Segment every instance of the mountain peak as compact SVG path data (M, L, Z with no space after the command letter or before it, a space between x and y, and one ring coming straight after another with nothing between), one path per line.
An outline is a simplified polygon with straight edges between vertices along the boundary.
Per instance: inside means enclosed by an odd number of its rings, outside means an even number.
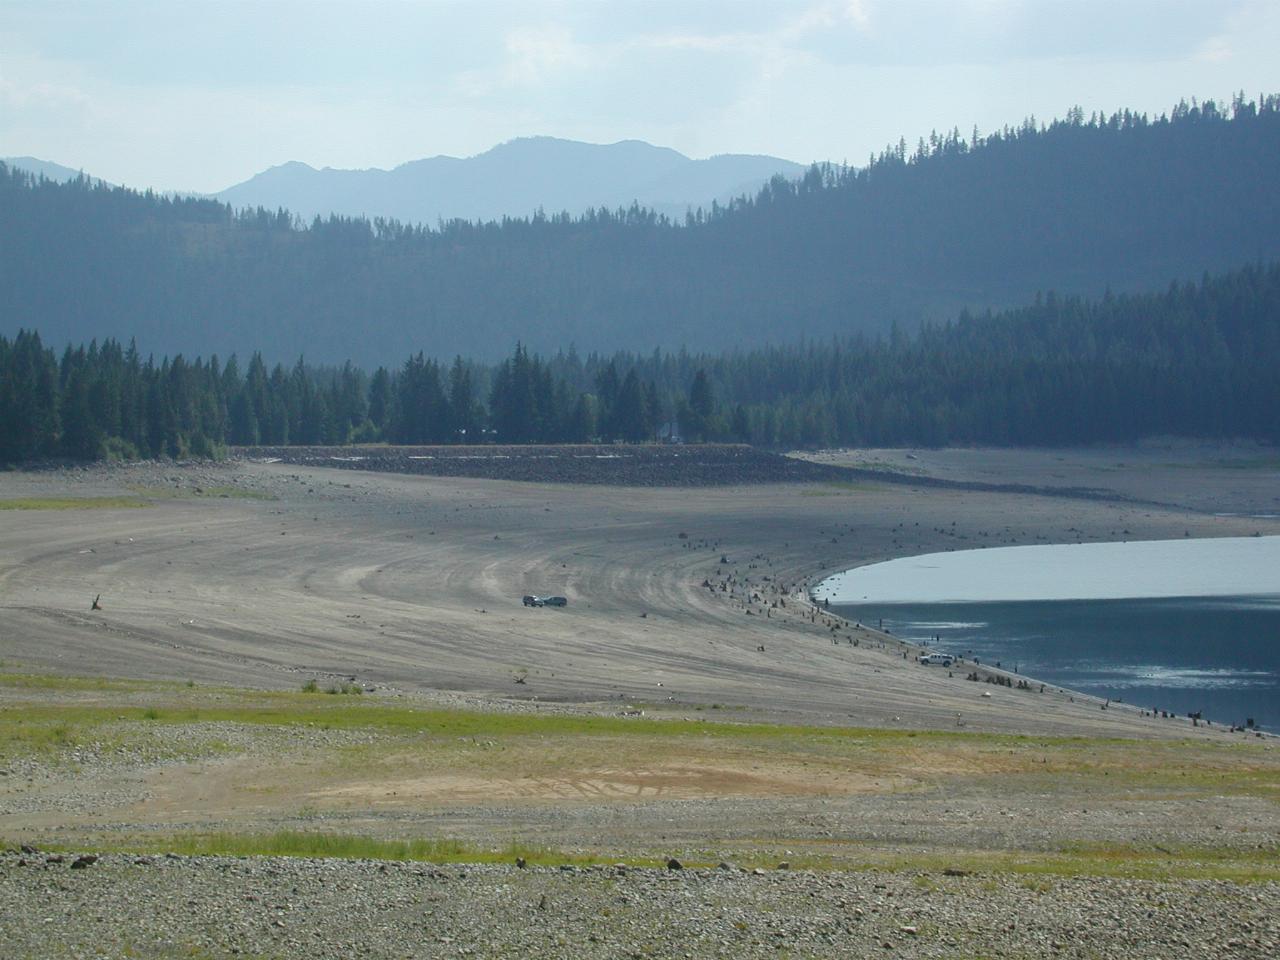
M256 176L262 176L267 174L284 173L316 173L320 171L303 161L294 160L290 160L283 163L269 167L266 171ZM331 168L325 167L326 170Z
M607 144L595 144L549 136L527 136L511 139L466 159L443 155L404 162L390 170L315 169L297 160L276 166L216 195L236 207L284 207L304 217L333 214L393 217L405 222L430 224L456 219L479 221L531 215L535 210L579 212L598 207L614 208L640 204L679 218L689 206L705 205L750 191L775 175L799 176L803 166L773 157L755 157L736 165L721 158L694 160L673 149L633 139Z

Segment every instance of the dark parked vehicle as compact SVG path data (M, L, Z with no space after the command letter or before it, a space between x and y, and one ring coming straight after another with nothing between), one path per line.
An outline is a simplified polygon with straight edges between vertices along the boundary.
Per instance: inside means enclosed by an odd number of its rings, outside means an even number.
M560 596L545 596L527 595L522 598L522 601L525 606L538 607L550 606L563 607L567 606L567 598Z

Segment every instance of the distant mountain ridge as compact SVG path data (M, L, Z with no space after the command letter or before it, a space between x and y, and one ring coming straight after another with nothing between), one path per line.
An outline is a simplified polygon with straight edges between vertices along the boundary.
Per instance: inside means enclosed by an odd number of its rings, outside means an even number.
M696 161L672 149L631 139L603 146L546 136L514 139L468 159L440 156L407 162L390 170L317 169L296 160L274 167L213 196L235 208L284 208L307 219L332 214L392 218L405 223L433 225L442 220L490 221L531 215L536 212L581 214L588 209L630 207L633 203L678 219L688 210L754 193L775 174L795 179L807 169L801 164L771 156L724 154Z
M77 170L52 162L28 156L20 157L3 157L0 161L11 167L55 182L64 183L74 180L81 176L87 176L90 181L96 183L106 183L108 182L87 174L82 170Z

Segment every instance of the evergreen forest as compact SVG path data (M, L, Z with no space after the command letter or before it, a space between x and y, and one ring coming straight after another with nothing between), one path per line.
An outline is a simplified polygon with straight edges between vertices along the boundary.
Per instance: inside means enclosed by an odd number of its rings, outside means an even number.
M1109 294L1095 299L1048 294L1019 309L961 315L911 334L860 335L717 353L665 352L579 355L573 348L544 358L520 344L497 365L457 359L446 365L417 352L395 367L269 365L257 351L246 360L146 356L114 339L66 348L59 355L33 330L0 337L0 460L215 456L227 445L284 444L646 441L676 430L685 440L731 440L771 447L850 445L1036 444L1061 445L1130 440L1165 434L1280 442L1280 263L1258 264L1150 294Z
M934 368L901 409L852 406L832 422L790 423L804 405L800 392L776 422L764 409L777 400L734 386L736 364L818 369L805 349L776 345L837 341L840 367L866 375L859 359L883 350L929 351L936 339L992 336L980 323L930 333L911 347L875 346L878 337L1029 302L1038 291L1057 290L1059 312L1075 301L1157 289L1280 257L1280 97L1183 104L1157 117L1125 112L1087 117L1079 110L1046 125L1034 120L988 135L954 130L900 143L857 166L813 166L800 180L776 179L755 196L697 211L677 222L634 205L630 209L538 213L486 223L413 224L332 216L303 223L285 210L235 210L213 200L138 192L84 179L62 184L0 167L0 331L18 349L18 330L39 330L48 344L100 342L59 362L58 387L74 406L79 381L115 377L176 393L215 381L229 404L233 382L251 380L256 432L290 436L340 435L364 416L343 406L329 428L306 420L306 390L322 395L327 411L346 389L330 366L348 361L368 370L422 351L494 364L518 340L543 356L575 344L581 351L653 351L668 359L638 365L643 396L651 378L662 406L679 386L664 366L683 348L717 359L719 403L742 403L752 436L969 436L1018 439L1027 417L1020 411L1003 429L943 390L952 373ZM216 410L175 409L175 429L142 433L112 419L102 428L145 449L177 437L224 436ZM545 412L502 423L505 433L582 433L590 411L578 408L573 429ZM571 393L555 399L575 407L601 370L546 361ZM437 379L447 400L452 372L425 361L395 379L420 382L425 397ZM245 366L180 363L176 355L263 357L267 373ZM320 367L308 388L274 365L304 354ZM175 359L150 369L121 345L132 340ZM417 431L407 421L370 417L376 434ZM619 360L619 398L637 404ZM862 394L845 382L828 382L831 393ZM1053 438L1090 432L1072 423ZM24 334L19 352L39 354Z

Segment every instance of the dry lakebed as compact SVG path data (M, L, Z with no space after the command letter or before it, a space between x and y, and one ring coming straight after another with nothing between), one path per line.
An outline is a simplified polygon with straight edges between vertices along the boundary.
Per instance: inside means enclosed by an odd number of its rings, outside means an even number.
M661 464L627 468L633 485L537 478L537 464L521 463L518 481L487 463L479 476L374 470L249 455L223 463L102 465L0 474L0 957L1272 957L1280 953L1280 753L1273 735L1165 716L971 665L921 667L899 639L834 617L808 600L822 578L863 563L978 546L1279 535L1280 461L1267 449L1173 445L1077 451L826 451L777 469L761 459L723 485L704 464L692 485L663 485ZM525 594L565 596L566 607L525 607Z

